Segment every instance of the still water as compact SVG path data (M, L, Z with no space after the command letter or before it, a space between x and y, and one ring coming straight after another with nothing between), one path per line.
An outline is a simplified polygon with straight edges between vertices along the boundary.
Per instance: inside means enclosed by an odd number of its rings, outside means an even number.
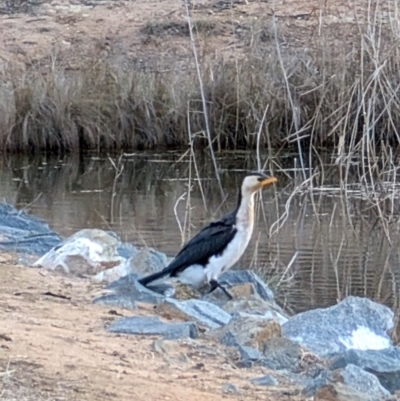
M66 237L83 228L98 228L115 231L123 240L139 246L150 246L173 256L185 241L212 219L216 218L235 207L238 189L244 172L254 169L257 165L254 153L245 152L227 152L217 155L217 163L224 194L220 191L213 166L206 154L199 152L193 155L182 151L163 153L140 152L122 157L70 156L55 158L37 157L31 158L13 157L3 158L0 171L0 198L47 221L52 229ZM264 191L257 203L257 220L252 241L237 267L254 269L268 281L275 290L279 303L291 312L298 312L317 307L332 305L348 295L368 296L399 311L400 260L398 224L394 220L385 226L370 198L355 179L348 178L345 195L340 188L338 167L327 160L310 190L310 179L305 186L303 176L297 168L298 162L292 154L280 155L279 160L268 159L268 155L260 155L267 171L278 177L278 184ZM391 215L396 216L398 201L392 197Z

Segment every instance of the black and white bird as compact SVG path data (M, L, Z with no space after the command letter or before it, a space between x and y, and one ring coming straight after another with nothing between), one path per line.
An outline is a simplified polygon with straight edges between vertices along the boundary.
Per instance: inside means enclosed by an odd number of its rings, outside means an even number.
M277 181L276 177L270 177L258 172L250 172L243 180L239 193L237 207L230 213L205 227L187 243L184 246L169 265L161 271L143 278L138 281L145 286L164 277L174 278L183 283L198 287L208 282L211 286L210 292L219 287L230 297L229 293L221 286L217 280L219 276L233 266L243 254L248 245L252 235L254 224L254 196L260 189Z

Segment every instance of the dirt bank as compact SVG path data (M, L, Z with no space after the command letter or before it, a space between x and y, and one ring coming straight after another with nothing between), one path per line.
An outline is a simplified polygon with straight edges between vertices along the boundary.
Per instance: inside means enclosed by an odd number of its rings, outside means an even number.
M105 57L118 57L143 66L163 63L163 59L175 59L192 55L187 29L184 4L183 0L138 0L134 1L112 0L73 0L13 1L0 0L0 56L2 60L19 59L25 63L27 58L33 63L49 56L56 57L64 53L70 55L69 68L81 63L85 56L92 56L95 48ZM357 38L351 36L352 28L356 23L365 22L375 14L375 9L368 6L368 0L332 0L328 1L312 0L299 2L294 0L250 1L232 0L194 0L189 2L191 16L200 23L197 30L201 52L216 53L225 53L228 58L262 34L262 42L268 42L272 15L276 16L285 41L284 45L299 51L306 50L329 29L332 43L351 42ZM384 1L378 8L378 19L387 21L395 11L394 1Z
M229 350L201 339L193 341L159 342L154 346L155 338L109 334L104 330L107 324L122 315L130 316L133 312L91 305L91 298L100 292L101 286L88 280L56 276L40 270L3 262L0 266L0 379L0 400L70 400L91 401L108 399L129 400L175 400L179 401L226 400L303 400L296 387L283 384L277 387L258 387L251 384L249 379L271 372L259 367L248 370L235 368L235 354ZM152 306L144 306L134 313L151 314ZM238 392L230 393L230 385L234 385Z

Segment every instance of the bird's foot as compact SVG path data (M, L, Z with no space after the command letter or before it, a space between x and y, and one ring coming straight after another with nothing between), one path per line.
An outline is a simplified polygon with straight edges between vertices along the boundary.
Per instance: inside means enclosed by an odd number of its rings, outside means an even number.
M210 293L211 293L218 288L220 288L228 298L230 301L231 299L232 301L233 297L226 288L221 285L217 280L212 280L208 283L210 283L211 288L209 292Z

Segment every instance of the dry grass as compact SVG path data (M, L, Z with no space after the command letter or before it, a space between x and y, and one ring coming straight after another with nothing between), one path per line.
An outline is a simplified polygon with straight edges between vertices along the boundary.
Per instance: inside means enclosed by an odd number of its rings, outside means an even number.
M311 158L316 148L327 146L338 156L341 163L347 163L346 155L358 154L369 160L387 155L390 145L397 144L399 139L400 107L398 73L400 62L398 43L400 31L394 19L383 26L372 15L368 23L350 26L352 40L339 43L329 41L332 27L322 32L311 49L298 51L286 45L277 25L276 31L270 21L258 22L241 31L249 46L229 60L215 53L200 54L199 58L211 134L216 149L248 147L255 147L258 139L261 147L291 147ZM111 150L184 146L191 143L187 133L189 128L195 145L208 144L197 74L191 60L182 67L182 61L171 62L167 68L130 69L112 62L95 51L91 62L72 70L65 69L62 56L49 61L49 67L32 63L23 74L18 72L13 64L4 64L0 71L0 146L2 150L28 152L32 150L69 151L80 149ZM158 22L148 24L143 28L147 35L189 35L187 23ZM194 33L205 36L218 29L214 23L198 22L194 26ZM264 122L262 116L269 107Z
M176 20L178 21L169 20L167 21L151 21L145 24L140 32L146 35L159 37L168 35L189 37L190 33L189 28L189 24L185 21ZM198 34L210 35L214 35L220 33L220 29L219 24L215 22L210 20L204 20L200 19L195 21L193 25L194 31Z

